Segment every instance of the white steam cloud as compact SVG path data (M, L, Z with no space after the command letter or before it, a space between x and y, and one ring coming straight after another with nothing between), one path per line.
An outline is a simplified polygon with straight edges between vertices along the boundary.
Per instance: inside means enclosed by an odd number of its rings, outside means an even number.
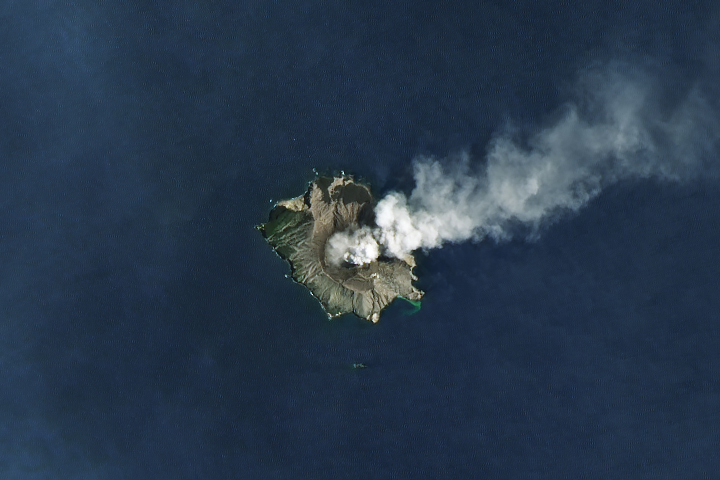
M652 82L605 75L584 78L580 102L567 105L558 121L530 136L522 143L510 135L497 135L489 146L485 161L475 166L466 153L451 159L417 158L414 163L415 188L409 196L394 191L381 199L375 209L377 227L337 234L330 239L331 257L359 265L368 263L382 254L402 258L414 250L437 248L446 243L491 237L496 240L509 239L520 225L531 235L563 213L577 211L606 187L624 179L649 179L681 181L715 169L712 162L717 150L719 130L718 117L696 88L671 107L669 100L652 96Z
M366 226L357 230L338 232L330 237L326 246L326 258L335 265L339 265L343 262L359 265L363 265L369 263L378 258L380 254L380 247L374 236L373 230Z

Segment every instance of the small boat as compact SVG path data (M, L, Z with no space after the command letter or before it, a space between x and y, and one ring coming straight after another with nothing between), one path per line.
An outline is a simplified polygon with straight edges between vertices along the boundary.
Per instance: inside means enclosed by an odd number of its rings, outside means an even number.
M362 363L353 363L352 366L355 369L363 369L368 367L364 364Z

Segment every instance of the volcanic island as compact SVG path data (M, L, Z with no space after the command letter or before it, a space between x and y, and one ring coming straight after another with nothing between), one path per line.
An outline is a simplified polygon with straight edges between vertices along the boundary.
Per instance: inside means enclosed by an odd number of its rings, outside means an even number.
M369 187L344 174L336 177L320 176L311 182L306 193L298 197L278 202L271 211L268 222L257 227L279 256L289 262L293 280L305 286L318 300L330 319L348 313L353 313L359 317L376 323L379 319L381 311L399 296L417 307L424 293L411 284L417 278L413 273L415 259L411 254L402 259L382 255L369 263L358 265L346 261L336 265L327 258L326 249L329 238L337 232L354 231L361 228L375 226L374 200Z

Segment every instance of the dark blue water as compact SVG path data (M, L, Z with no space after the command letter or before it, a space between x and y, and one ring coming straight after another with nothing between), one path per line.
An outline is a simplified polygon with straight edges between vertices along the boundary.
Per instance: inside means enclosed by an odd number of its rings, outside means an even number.
M462 244L419 255L419 286L427 292L421 311L409 317L403 305L392 305L376 326L348 316L329 322L304 288L283 277L290 271L252 227L266 219L273 200L302 194L314 171L345 170L369 181L377 193L412 187L411 160L416 154L446 155L466 148L481 159L489 138L510 119L520 128L542 125L564 103L581 71L618 62L644 69L668 91L681 93L720 78L720 10L715 2L394 2L109 2L9 1L0 6L0 477L7 479L568 478L714 478L720 470L720 185L711 180L682 184L624 182L606 191L577 216L562 219L535 242Z

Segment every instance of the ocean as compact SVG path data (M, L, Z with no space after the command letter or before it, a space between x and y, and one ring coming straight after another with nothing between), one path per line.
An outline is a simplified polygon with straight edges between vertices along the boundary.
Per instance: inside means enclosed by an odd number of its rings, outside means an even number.
M0 476L4 479L410 479L713 478L720 469L720 184L716 179L717 150L703 153L710 170L682 183L627 178L610 186L578 212L559 216L534 238L460 243L418 252L417 284L426 294L418 311L399 301L390 306L375 325L349 315L330 321L304 287L287 278L290 270L256 231L276 201L302 194L316 173L347 172L368 183L376 195L413 189L412 160L421 154L443 158L467 151L478 165L499 133L515 132L522 138L555 122L572 97L584 71L642 71L660 94L658 109L669 112L695 88L707 93L706 116L718 119L720 9L715 2L390 2L73 2L47 1L6 2L0 8L0 265ZM717 130L701 133L714 142Z

